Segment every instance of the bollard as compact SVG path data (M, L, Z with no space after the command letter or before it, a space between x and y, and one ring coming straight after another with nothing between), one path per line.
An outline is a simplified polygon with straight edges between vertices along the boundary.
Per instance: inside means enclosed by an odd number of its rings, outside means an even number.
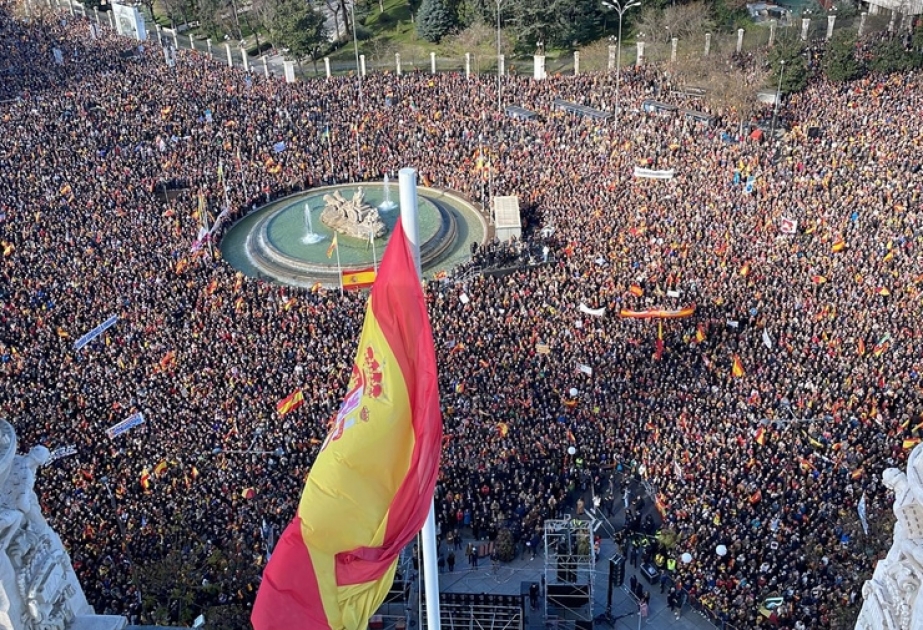
M863 34L867 16L869 14L865 11L860 13L860 18L858 30L858 35L861 37Z
M360 73L362 77L366 77L366 58L364 54L363 54L359 56L360 62Z
M709 56L711 44L711 33L706 33L705 42L705 47L704 56L707 57Z
M244 72L249 72L249 65L248 58L246 50L244 46L240 46L240 52L242 60L242 65Z
M269 70L268 55L263 55L262 57L263 65L264 77L269 78L270 74Z
M330 79L332 75L331 71L330 62L330 58L328 57L324 57L324 61L326 78Z
M574 51L574 76L579 76L580 58L580 51Z
M505 55L500 54L498 61L498 71L501 76L505 75Z
M644 51L645 42L641 41L636 42L637 48L637 53L636 66L639 67L643 65Z
M832 38L834 30L834 26L836 21L836 15L827 15L827 23L826 40L830 40Z
M228 66L229 68L233 67L232 53L230 43L225 43Z
M465 69L466 79L470 78L471 72L471 53L465 53Z
M617 56L617 45L608 45L608 63L607 67L609 72L616 70Z
M431 74L436 74L436 56L435 52L431 52L430 54L431 70Z
M739 28L737 31L736 53L739 54L742 52L743 42L745 32L743 28Z
M807 41L809 32L810 24L810 18L803 18L802 20L801 41Z
M674 37L671 40L671 64L676 62L678 42L678 38Z
M402 71L401 64L401 57L400 53L395 53L395 58L396 74L397 76L401 76Z
M769 40L768 44L771 48L774 45L775 33L777 25L777 20L773 18L770 22L770 29Z
M545 56L536 54L534 57L533 69L534 67L533 78L535 80L542 80L546 78L545 71Z

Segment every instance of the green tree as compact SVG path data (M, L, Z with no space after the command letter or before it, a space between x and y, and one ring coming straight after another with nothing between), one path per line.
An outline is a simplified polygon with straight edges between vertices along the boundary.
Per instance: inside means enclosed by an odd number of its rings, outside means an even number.
M297 62L309 56L315 62L327 40L327 36L325 24L325 16L313 6L302 0L275 0L278 5L275 22L273 25L277 44L289 49L291 55Z
M805 45L800 39L795 36L781 37L768 54L768 82L773 89L777 88L781 71L781 94L788 94L799 92L805 88L808 80L809 72L804 55Z
M437 43L455 27L455 19L446 5L445 0L423 0L417 18L416 30L419 36L430 42Z
M844 82L852 80L860 76L862 69L855 53L857 38L850 30L840 30L835 32L832 38L827 44L823 57L822 64L825 75L831 82Z
M916 65L913 53L906 51L900 39L896 38L882 40L874 47L870 67L873 71L884 73L904 72L910 70Z

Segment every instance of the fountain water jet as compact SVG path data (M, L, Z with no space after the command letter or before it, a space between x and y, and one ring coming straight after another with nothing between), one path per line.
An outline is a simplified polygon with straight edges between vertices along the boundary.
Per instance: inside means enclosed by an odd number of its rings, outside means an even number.
M323 236L314 232L311 214L310 203L305 201L304 208L304 214L307 231L301 240L305 244L314 244L323 240Z
M390 191L389 175L386 173L384 176L384 200L378 207L379 210L384 211L390 211L395 209L399 205L391 200Z

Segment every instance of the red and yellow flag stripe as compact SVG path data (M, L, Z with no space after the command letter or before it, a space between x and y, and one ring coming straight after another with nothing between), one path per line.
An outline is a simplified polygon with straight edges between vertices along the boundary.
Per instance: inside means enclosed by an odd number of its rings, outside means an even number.
M376 273L373 267L349 271L344 270L342 273L342 285L344 290L368 288L372 286L376 279Z
M346 397L307 479L296 516L281 537L266 568L252 614L255 630L304 630L365 628L368 620L386 596L392 582L399 553L421 528L431 503L437 476L442 434L434 343L413 255L398 220L367 305L364 325Z

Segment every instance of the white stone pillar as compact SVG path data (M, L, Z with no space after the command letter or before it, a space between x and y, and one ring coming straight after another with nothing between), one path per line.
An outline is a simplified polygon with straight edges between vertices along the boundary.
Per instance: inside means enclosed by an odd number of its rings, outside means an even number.
M401 57L400 53L395 53L395 58L396 74L397 76L401 76L402 72L401 63Z
M208 55L212 56L212 46L213 46L211 38L208 38L206 41L207 51Z
M858 35L861 37L863 34L866 21L869 12L863 11L860 15L860 19L858 29Z
M227 60L229 68L234 66L233 65L233 60L232 55L231 46L229 42L225 42Z
M499 70L498 71L501 76L503 76L506 74L505 63L505 55L500 54L498 61L498 66Z
M774 44L775 34L777 26L777 20L775 19L770 20L770 25L769 40L768 44L771 48Z
M179 50L178 39L178 35L176 31L174 30L172 35L174 48L175 50Z
M98 9L94 8L94 12L97 25L101 25L101 20L100 15Z
M834 27L836 20L836 15L827 15L827 24L826 39L829 40L833 37Z
M868 8L868 13L871 15L877 15L880 13L880 9L879 5L875 4L870 4Z
M331 71L330 62L330 58L328 57L324 57L325 74L327 79L330 79L332 74Z
M283 65L284 75L286 83L294 83L296 79L294 70L295 62L291 60L284 60Z
M608 63L607 68L609 72L616 70L617 56L617 45L608 45Z
M264 76L267 78L270 76L269 70L268 55L264 55L262 56Z
M708 57L710 53L711 41L711 33L706 33L705 39L705 43L704 56Z
M739 28L737 31L737 37L736 50L737 54L740 54L742 50L744 34L745 32L743 28Z
M163 46L162 37L161 26L158 24L155 25L157 41L159 45Z
M366 77L366 58L364 54L361 54L359 58L360 62L360 73L362 77Z
M580 52L575 50L573 54L574 60L574 76L579 76L580 64Z
M190 35L189 37L190 45L191 50L195 51L196 49L195 41L194 37ZM110 10L109 14L111 18L112 12Z
M890 14L890 19L888 25L888 32L893 33L895 28L896 14L896 10L891 9ZM73 7L72 9L72 15L73 13Z
M471 72L471 53L465 53L465 71L466 79L470 78Z
M644 56L644 52L645 42L643 41L639 41L636 43L637 49L636 67L639 67L643 65Z
M909 11L902 14L901 29L902 32L908 32L912 33L913 29L913 17Z
M802 18L801 41L807 41L809 32L810 24L810 18Z
M678 38L674 37L671 40L671 64L676 62L678 42Z
M539 55L537 54L533 56L534 62L533 64L534 70L533 76L534 80L542 80L546 78L545 71L545 55Z
M436 55L435 51L430 53L431 70L431 74L436 74Z
M242 67L245 72L249 72L249 63L248 59L247 52L244 46L240 46L240 52L242 60Z

